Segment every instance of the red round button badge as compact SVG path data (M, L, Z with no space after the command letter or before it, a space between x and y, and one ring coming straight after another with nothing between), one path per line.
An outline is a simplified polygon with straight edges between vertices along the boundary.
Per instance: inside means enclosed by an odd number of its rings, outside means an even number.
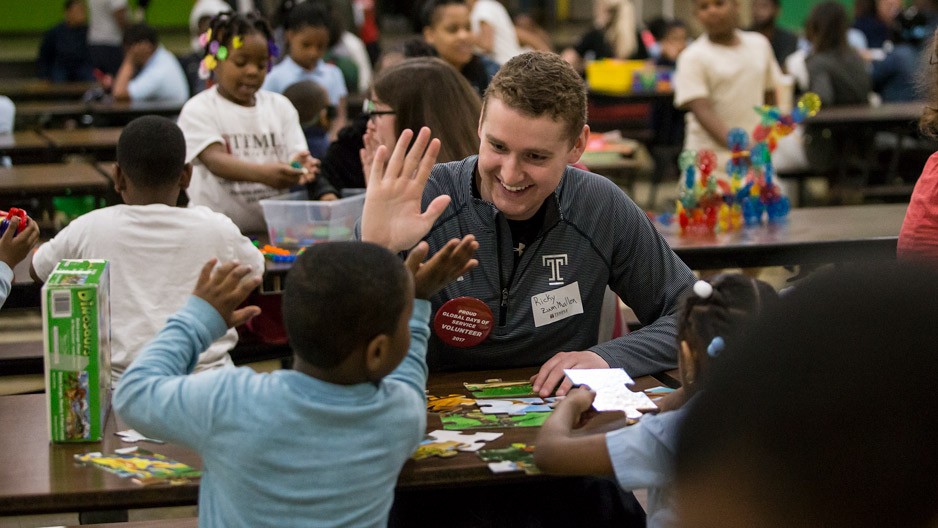
M437 336L446 344L456 347L470 347L478 345L488 337L492 329L493 315L488 306L480 300L472 297L459 297L446 302L437 312L434 318L434 326Z

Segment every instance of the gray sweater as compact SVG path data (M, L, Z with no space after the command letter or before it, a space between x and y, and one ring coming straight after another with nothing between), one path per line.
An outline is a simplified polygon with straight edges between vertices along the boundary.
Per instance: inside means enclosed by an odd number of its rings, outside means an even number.
M434 311L451 298L466 296L480 299L494 312L494 327L488 339L476 347L458 348L443 344L434 334L430 340L428 359L431 369L491 369L541 365L559 351L591 350L605 359L611 367L621 367L635 377L676 367L676 314L678 297L693 283L694 276L658 233L645 214L621 190L604 177L569 167L548 202L543 227L514 267L513 245L507 221L494 205L472 195L477 156L436 166L423 194L423 208L436 196L447 194L453 199L428 236L431 255L451 239L474 233L480 246L475 256L481 264L431 299ZM645 327L611 342L597 344L601 304L607 285L631 307ZM534 310L541 309L531 298L576 283L583 312L535 328Z

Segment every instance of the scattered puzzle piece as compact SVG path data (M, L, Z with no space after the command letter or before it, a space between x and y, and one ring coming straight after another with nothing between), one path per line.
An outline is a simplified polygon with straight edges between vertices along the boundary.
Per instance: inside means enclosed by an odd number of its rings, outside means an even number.
M479 411L471 411L469 412L460 412L444 413L440 415L445 430L460 430L473 429L518 427L541 426L551 413L530 413L514 416L502 414L486 414Z
M530 475L541 473L534 463L534 446L530 446L520 443L515 443L511 447L500 449L479 450L478 454L483 461L489 462L489 469L496 473L510 471L512 466L510 464Z
M483 447L485 442L491 441L501 437L504 433L489 433L481 432L469 434L461 433L457 431L437 430L427 434L438 442L454 441L462 444L457 449L464 452L473 452L477 451Z
M146 441L156 443L163 444L164 442L160 440L151 438L144 436L138 432L133 429L129 429L127 430L115 432L115 435L119 436L123 442L130 443L135 443L139 441Z
M442 442L430 441L426 441L417 448L419 449L410 457L415 460L420 460L434 456L445 458L451 457L459 454L456 450L462 443L455 441L446 441Z
M629 419L638 419L643 415L637 409L657 407L644 392L632 392L627 385L633 383L632 379L622 368L612 368L610 369L565 369L564 372L575 385L588 385L596 394L592 407L598 411L620 410L625 412Z
M462 395L455 394L451 394L445 397L427 396L427 408L428 412L446 412L458 410L464 407L475 405L475 400Z
M501 381L471 384L473 383L463 383L467 390L471 392L472 396L477 398L481 398L525 396L535 396L531 382L526 380L518 381Z
M476 402L480 410L486 414L499 414L520 415L532 412L552 412L551 402L555 399L551 398L546 399L536 398L516 398L514 399L491 399L479 400Z

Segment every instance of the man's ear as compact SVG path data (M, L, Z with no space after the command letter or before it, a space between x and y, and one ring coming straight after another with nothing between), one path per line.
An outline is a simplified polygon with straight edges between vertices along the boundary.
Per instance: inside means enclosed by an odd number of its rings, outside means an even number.
M367 345L365 349L365 366L370 378L372 374L379 373L385 356L389 353L390 343L390 339L388 335L384 334L379 334L372 339Z
M590 129L588 125L584 125L580 133L577 137L573 147L568 156L567 164L572 164L577 163L585 150L589 139Z
M126 190L127 186L127 182L126 175L123 173L118 164L115 164L113 174L113 178L115 191L119 194Z
M180 174L179 181L179 185L180 189L187 189L190 184L192 175L193 167L191 163L186 163L183 168Z

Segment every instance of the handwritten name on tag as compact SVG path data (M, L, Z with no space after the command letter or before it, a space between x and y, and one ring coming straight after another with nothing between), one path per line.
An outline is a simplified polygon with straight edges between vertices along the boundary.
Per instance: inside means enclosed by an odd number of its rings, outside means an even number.
M536 295L531 298L531 302L534 319L535 327L547 325L575 315L583 313L583 306L577 281L566 286Z

